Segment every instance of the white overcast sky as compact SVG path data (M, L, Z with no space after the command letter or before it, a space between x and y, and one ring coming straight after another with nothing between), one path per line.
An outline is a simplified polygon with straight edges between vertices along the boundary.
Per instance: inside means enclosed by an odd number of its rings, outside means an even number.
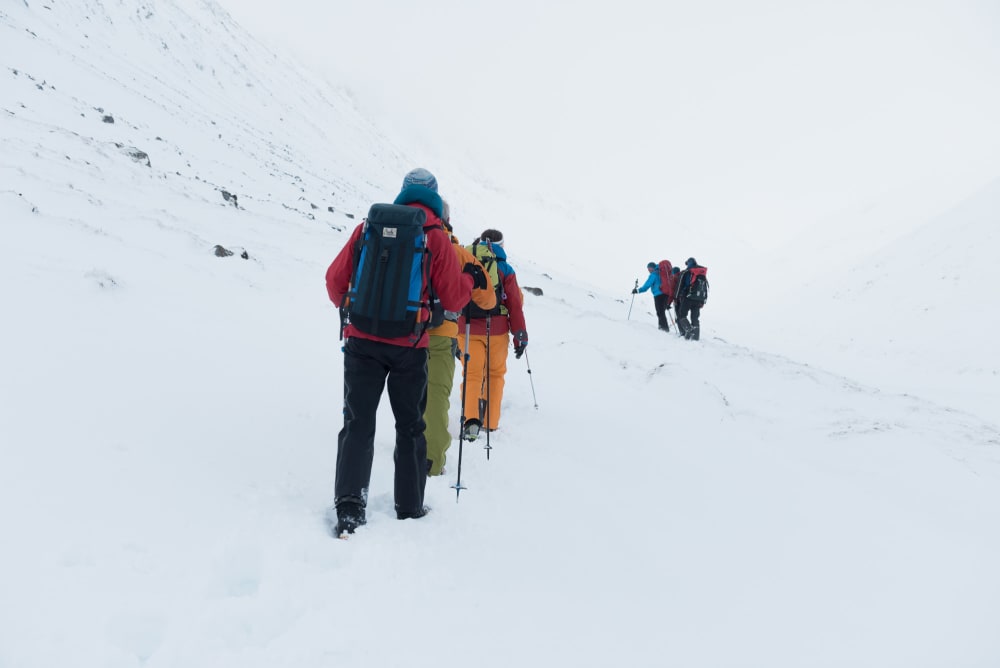
M1000 172L1000 3L985 1L829 1L686 2L619 0L614 2L511 0L492 4L453 0L426 1L219 0L250 32L352 90L390 136L408 147L433 146L420 161L433 169L436 160L475 165L500 187L525 188L598 205L615 213L662 217L665 224L704 223L726 229L750 228L766 242L894 192L910 192L959 198Z

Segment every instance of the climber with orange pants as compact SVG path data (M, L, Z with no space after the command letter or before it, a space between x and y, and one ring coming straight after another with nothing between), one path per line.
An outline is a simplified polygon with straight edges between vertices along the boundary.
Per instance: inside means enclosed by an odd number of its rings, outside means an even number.
M485 310L472 303L462 313L458 331L463 332L468 322L470 333L463 394L465 398L464 413L466 420L461 437L471 441L477 439L482 427L492 431L496 430L500 420L508 351L512 339L516 358L521 357L528 343L523 307L523 297L513 267L508 263L501 231L488 229L468 249L482 264L497 294L497 304L493 309ZM459 343L464 346L465 340L460 336Z

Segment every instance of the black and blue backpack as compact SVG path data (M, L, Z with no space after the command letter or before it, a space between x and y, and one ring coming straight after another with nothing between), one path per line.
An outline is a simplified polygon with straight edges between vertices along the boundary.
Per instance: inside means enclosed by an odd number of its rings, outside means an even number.
M421 208L391 204L374 204L370 209L354 253L354 268L348 294L347 314L350 324L362 332L384 338L394 338L413 335L419 338L428 326L434 326L434 317L440 310L431 307L435 301L429 279L429 254L425 229L426 215ZM430 303L421 300L425 278L431 295ZM430 317L421 317L421 309L427 309Z

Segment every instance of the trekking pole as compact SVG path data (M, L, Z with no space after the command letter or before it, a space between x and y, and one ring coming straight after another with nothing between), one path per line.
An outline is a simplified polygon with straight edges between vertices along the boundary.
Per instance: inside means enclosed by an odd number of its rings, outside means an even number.
M627 319L629 321L632 308L635 298L637 292L633 291L632 297L632 301L628 311ZM636 279L635 282L634 290L638 289L638 279Z
M456 503L458 503L461 490L466 489L461 483L462 458L464 441L464 431L466 419L465 410L465 405L467 394L467 374L470 356L469 352L470 334L470 329L471 325L468 307L466 310L465 342L463 358L463 366L461 399L462 405L460 421L459 440L459 452L456 483L452 486L456 491Z
M537 411L538 407L537 400L535 393L535 389L533 383L531 368L526 349L525 349L523 354L525 358L527 367L527 371L529 376L529 381L531 385L532 392L534 404L534 407Z
M490 452L492 448L490 441L490 430L488 426L490 423L491 411L490 400L491 396L490 389L490 358L491 315L487 313L486 322L486 371L485 375L486 381L486 403L485 420L483 426L486 430L486 439L485 448L488 461L490 458Z

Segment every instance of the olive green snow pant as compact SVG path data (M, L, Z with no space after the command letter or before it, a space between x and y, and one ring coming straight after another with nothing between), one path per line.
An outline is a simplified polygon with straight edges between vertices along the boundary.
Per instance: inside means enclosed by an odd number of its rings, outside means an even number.
M429 342L427 400L424 418L426 425L425 436L427 444L428 474L432 476L441 475L446 459L446 452L451 444L452 437L449 431L450 396L453 388L456 360L455 353L457 340L450 337L431 335Z

